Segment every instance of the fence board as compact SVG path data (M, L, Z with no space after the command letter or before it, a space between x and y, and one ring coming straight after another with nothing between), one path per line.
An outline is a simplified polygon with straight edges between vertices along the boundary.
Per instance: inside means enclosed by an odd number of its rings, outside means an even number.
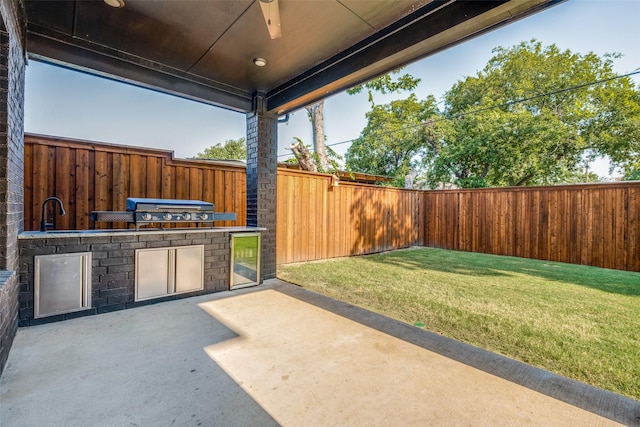
M326 251L326 258L332 258L337 257L339 252L337 248L337 231L337 220L333 218L329 215L330 212L334 212L337 208L336 199L336 188L330 187L327 193L327 207L325 216L327 224L326 232L326 236L328 236L327 242L325 243ZM293 181L294 177L290 176L285 177L289 182ZM292 238L292 233L287 233L287 239ZM281 203L281 199L278 199L278 204ZM290 213L292 216L293 212Z
M223 192L225 211L229 211L233 209L234 205L233 200L233 195L235 191L234 184L234 180L231 174L224 174L223 182L224 182ZM222 226L227 226L231 225L231 221L224 221Z
M93 189L95 203L94 210L101 211L110 210L109 182L108 161L108 154L105 152L96 152L94 158L94 173L95 177L94 182L94 191ZM107 228L107 225L103 223L95 223L95 228Z
M55 195L62 200L67 202L66 209L67 213L65 216L57 217L56 226L61 229L68 229L70 224L75 218L75 212L72 206L75 205L75 201L70 199L73 195L70 189L71 175L71 152L62 148L55 148L55 161L56 167L54 177ZM52 209L50 205L48 208L48 215L53 215L57 208Z
M603 259L604 249L602 243L602 239L605 232L605 219L604 204L599 190L596 190L593 194L592 201L594 209L594 216L593 223L594 221L593 232L592 257L594 265L602 268L604 264Z
M217 211L224 212L228 211L227 207L225 204L225 172L221 170L215 170L214 173L214 185L215 189L214 204ZM221 222L217 222L216 225L221 225Z
M280 226L281 229L290 230L294 228L295 221L294 220L296 217L295 213L296 205L296 200L292 197L294 188L294 177L288 177L286 188L285 198L288 202L286 213L286 218L281 219L286 226ZM295 250L294 233L287 232L287 250L285 254L286 258L281 262L284 263L288 260L292 260L295 255Z
M89 150L76 150L75 173L75 186L74 191L76 204L75 209L75 223L78 229L88 229L89 223L89 213L91 209L89 201L91 191L88 191L90 187L89 178L90 173L89 168Z
M640 192L636 189L628 188L627 231L625 234L629 237L626 245L626 256L625 269L636 271L640 271Z
M166 162L163 162L162 185L162 198L176 198L177 196L175 192L175 185L174 174L176 173L175 166L166 164Z
M129 197L142 197L146 192L146 158L143 162L142 156L138 155L130 155L128 160L129 164L128 172L129 184L129 189L127 193Z
M628 209L615 209L615 207L624 206L628 195L627 189L615 189L615 201L613 205L614 206L615 224L615 236L614 240L615 244L615 253L613 261L615 264L610 267L616 269L624 269L626 257L625 224L628 220Z
M23 202L25 219L25 228L34 228L33 219L35 216L33 212L33 182L24 182L24 192L23 196L25 202ZM31 176L34 174L33 167L33 147L29 146L24 148L24 176ZM27 224L26 218L31 218L31 223Z

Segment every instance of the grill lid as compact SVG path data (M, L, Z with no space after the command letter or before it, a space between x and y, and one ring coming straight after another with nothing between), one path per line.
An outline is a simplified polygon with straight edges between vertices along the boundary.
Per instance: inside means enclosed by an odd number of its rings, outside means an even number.
M148 211L146 212L158 211L172 211L176 210L192 212L195 211L204 211L213 212L215 206L211 203L197 200L161 199L153 198L127 198L126 203L126 210L131 212Z

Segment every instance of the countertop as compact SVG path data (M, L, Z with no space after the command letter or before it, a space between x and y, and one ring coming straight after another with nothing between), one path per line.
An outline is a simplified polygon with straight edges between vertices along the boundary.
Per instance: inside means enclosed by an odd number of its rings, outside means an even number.
M28 231L19 233L18 238L23 239L59 238L80 237L92 237L118 235L141 235L156 234L189 233L213 233L246 232L255 232L266 231L267 229L263 227L257 227L237 226L235 227L187 228L173 228L169 229L151 228L142 228L138 231L131 229L104 229L82 230L51 230L46 232L36 231Z

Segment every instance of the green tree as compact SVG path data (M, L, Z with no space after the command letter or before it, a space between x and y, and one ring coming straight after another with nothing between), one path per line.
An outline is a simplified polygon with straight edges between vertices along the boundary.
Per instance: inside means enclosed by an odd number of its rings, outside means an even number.
M624 176L624 180L630 181L634 180L632 181L640 180L640 168L636 168L638 169L629 170Z
M203 153L198 153L194 158L201 159L235 160L246 160L246 138L240 137L242 138L226 140L224 144L219 143L210 147L205 149Z
M430 127L423 124L428 120L439 116L435 98L431 96L420 102L415 95L411 94L407 99L393 101L387 104L376 105L366 115L368 122L358 138L352 144L345 156L348 169L359 172L389 176L395 178L393 185L403 187L405 176L420 165L419 159L424 156L429 148L427 141L435 143L438 139Z
M327 172L337 170L338 161L342 159L331 148L326 145L326 139L324 123L324 99L305 108L312 126L313 156L300 138L296 137L294 142L290 147L293 151L301 167L306 170ZM374 106L373 91L377 91L384 94L389 93L412 90L416 88L420 81L407 73L394 79L391 75L400 73L402 67L390 73L383 75L347 90L349 94L356 94L367 88L370 103Z
M375 105L373 96L373 92L379 92L383 94L392 93L397 93L403 91L412 91L417 87L421 80L420 78L416 78L408 74L404 74L394 79L393 75L399 74L403 68L399 68L387 74L378 77L347 90L348 94L352 95L360 93L366 89L368 94L368 99L373 109Z
M397 93L404 91L413 91L419 84L421 80L408 74L397 76L404 68L400 68L347 90L347 94L354 95L366 90L372 110L367 115L368 123L358 139L354 141L345 155L347 169L360 172L395 177L392 185L400 187L404 186L404 178L417 164L413 159L420 149L418 141L422 138L420 129L403 129L403 127L419 125L424 118L430 116L421 113L422 103L418 101L414 94L410 95L408 99L395 101L385 105L376 105L373 95L375 91L382 94ZM399 136L398 141L393 138L393 133Z
M581 173L584 160L588 161L599 155L608 155L614 164L630 172L640 155L640 94L629 77L617 78L612 68L616 55L575 54L568 50L561 51L555 44L544 48L540 42L534 40L506 49L501 47L494 49L494 56L482 71L455 84L445 95L446 126L438 125L444 133L437 151L424 158L429 167L428 175L431 185L452 181L463 187L548 184L573 181Z

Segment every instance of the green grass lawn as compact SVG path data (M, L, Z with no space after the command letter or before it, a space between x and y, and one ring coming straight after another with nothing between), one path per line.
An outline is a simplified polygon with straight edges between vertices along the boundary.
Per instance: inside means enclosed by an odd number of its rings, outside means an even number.
M434 249L421 248L374 255L279 266L278 277L306 288L371 310L411 324L422 321L427 329L590 384L640 400L640 274L592 267L517 258Z

